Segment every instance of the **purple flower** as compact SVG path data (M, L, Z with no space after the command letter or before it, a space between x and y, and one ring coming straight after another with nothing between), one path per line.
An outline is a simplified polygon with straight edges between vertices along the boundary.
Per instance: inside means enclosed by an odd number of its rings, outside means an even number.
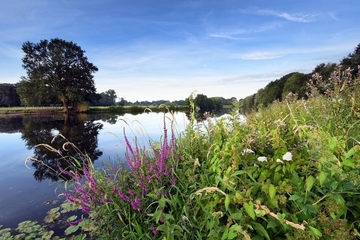
M69 222L70 226L75 226L79 224L82 220L83 219L79 219L74 221Z
M84 204L82 204L82 212L88 212L92 209L90 207Z
M177 180L177 179L178 178L174 177L169 180L171 181L169 181L171 185L172 185L176 184Z
M135 200L131 202L132 208L135 210L140 210L143 208L140 206L141 200L140 198L136 198Z
M152 176L147 176L147 181L150 183L154 182L152 181L154 180L150 177Z
M158 233L157 229L155 229L157 228L153 226L152 225L151 230L153 234L153 235L157 235Z
M70 173L70 172L63 169L64 168L59 167L60 172L71 177L72 178L76 177L75 176L74 174Z
M155 168L153 164L151 163L149 168L149 172L152 173L154 172Z
M130 202L131 199L120 190L119 189L118 193L121 198L125 201Z

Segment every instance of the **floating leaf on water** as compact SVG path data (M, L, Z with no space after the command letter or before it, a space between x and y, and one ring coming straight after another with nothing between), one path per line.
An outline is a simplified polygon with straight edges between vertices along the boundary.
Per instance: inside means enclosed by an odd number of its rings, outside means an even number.
M41 229L41 226L37 224L37 221L33 221L27 220L28 221L24 221L18 224L18 227L16 229L17 231L26 233L30 233L35 231L40 227Z
M18 234L14 236L14 238L15 240L18 239L25 239L26 235L23 233L19 234Z
M81 226L82 230L91 232L91 231L95 230L96 227L91 220L87 219L79 223L79 226Z
M75 232L79 229L79 225L75 225L77 226L72 226L68 227L65 231L65 235L69 235Z
M77 217L78 216L74 215L70 217L66 220L69 222L70 222L74 221Z
M53 208L48 211L47 214L53 214L59 211L60 207L55 207L57 208Z
M61 209L62 207L61 213L65 213L73 211L78 210L82 207L80 206L78 206L72 203L68 202L65 202L61 204Z
M54 233L55 232L51 230L46 232L42 235L42 239L46 240L50 240L52 236Z
M1 229L0 232L0 236L5 236L6 234L11 232L11 228L4 228L6 229Z
M60 214L59 212L54 212L56 213L48 214L44 219L44 220L46 223L50 223L54 222L59 218Z
M43 203L46 205L51 205L49 204L53 205L58 203L60 201L58 200L48 200Z

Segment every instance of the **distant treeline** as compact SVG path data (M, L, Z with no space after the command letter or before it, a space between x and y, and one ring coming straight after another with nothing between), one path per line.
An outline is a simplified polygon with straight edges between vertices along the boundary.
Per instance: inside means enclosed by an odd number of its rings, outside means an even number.
M311 73L303 74L305 73L293 72L288 74L276 80L269 83L263 88L259 89L256 93L245 98L239 100L242 112L247 113L258 109L267 106L275 101L282 101L290 93L296 94L299 99L307 99L307 85L313 74L317 73L325 80L329 79L329 78L339 64L335 63L322 63L318 65L314 69ZM360 59L360 44L358 44L353 53L349 54L340 61L341 69L345 69L350 68L353 75L357 75L359 71Z
M144 101L136 101L134 102L128 101L123 98L118 99L116 93L113 89L108 89L110 90L104 92L93 95L89 102L88 101L89 106L145 106L143 107L165 105L172 109L176 106L189 106L189 99L172 101L166 100ZM197 94L194 101L199 111L204 112L209 111L209 112L218 110L223 108L224 105L232 105L233 101L234 102L238 100L234 97L227 99L220 97L213 97L209 98L205 95L201 94ZM23 106L21 99L17 91L19 84L2 83L0 86L0 107L10 107ZM50 101L40 101L36 104L33 104L33 106L61 106L60 102L53 99Z

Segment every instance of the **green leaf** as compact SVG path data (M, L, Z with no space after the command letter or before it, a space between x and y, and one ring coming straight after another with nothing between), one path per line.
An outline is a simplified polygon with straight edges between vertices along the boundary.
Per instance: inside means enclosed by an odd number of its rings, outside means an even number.
M78 235L73 239L76 240L84 240L86 238L86 234L84 233L82 233Z
M240 225L236 224L235 224L231 226L230 229L235 231L240 232L242 231L242 227Z
M239 220L243 219L243 216L242 212L234 212L236 213L232 213L230 216L231 219L235 220Z
M268 230L270 228L274 228L280 225L279 224L278 222L271 219L270 219L267 225Z
M229 230L230 229L225 229L225 230L222 236L221 240L224 240L228 238Z
M292 195L289 199L290 200L296 201L297 200L302 198L302 197L296 194Z
M161 218L162 214L162 211L160 210L156 210L154 214L155 219L156 223L158 223L160 218Z
M309 226L308 226L312 234L316 237L321 237L322 235L322 233L317 229L313 227Z
M77 226L69 226L65 231L65 235L69 235L75 232L79 229L79 225L75 225Z
M313 176L311 175L307 177L306 182L306 191L309 192L313 186L314 184L314 180L315 180Z
M78 216L74 215L70 217L66 220L69 222L70 222L74 221L77 217Z
M226 212L228 210L230 202L230 197L231 196L227 195L226 195L225 200L224 204L225 202L225 206Z
M156 200L157 198L158 200L158 195L154 193L148 193L147 196L151 198Z
M265 228L259 223L253 222L255 223L252 223L253 226L257 233L262 236L269 240L270 240L270 237Z
M234 231L231 230L231 228L228 232L227 239L230 239L228 240L236 238L238 234Z
M232 177L246 173L251 180L256 183L257 183L257 182L249 172L242 170L237 170L239 171L235 171L231 176Z
M245 209L245 210L250 217L255 220L256 217L253 205L253 203L251 202L247 203L243 203L245 204L243 205Z
M356 166L353 160L351 159L344 159L342 162L343 165L346 166L353 168L357 167Z
M320 172L319 176L318 177L320 185L321 187L323 185L327 177L327 174L324 172Z
M345 155L346 160L347 159L351 157L356 153L358 152L359 148L359 147L360 146L356 145L350 149Z
M59 211L60 207L55 207L57 208L53 208L48 211L47 214L53 214Z
M274 199L276 193L276 189L274 185L272 184L270 184L269 189L269 193L270 199Z

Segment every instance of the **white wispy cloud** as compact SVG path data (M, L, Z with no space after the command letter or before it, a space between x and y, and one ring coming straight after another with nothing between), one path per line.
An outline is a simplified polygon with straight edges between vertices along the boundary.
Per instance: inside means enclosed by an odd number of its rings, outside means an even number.
M259 25L255 25L244 28L234 26L231 28L225 28L213 29L208 35L209 37L220 38L224 38L234 40L248 40L252 38L246 37L241 37L241 36L250 34L259 33L270 31L278 28L282 26L282 23L278 22L269 22Z
M233 55L234 58L238 58L246 60L258 60L273 59L282 57L286 55L286 53L285 52L281 52L273 51L275 52L269 51L255 51L251 52L243 54L239 54Z
M297 13L290 13L279 11L268 9L259 9L254 12L254 13L260 15L266 15L278 17L283 18L290 21L296 22L300 22L304 23L313 22L317 20L320 15L321 14L315 13L311 14Z
M3 55L12 58L17 59L21 59L21 58L23 55L23 53L20 48L11 44L3 43L5 42L0 42L0 55Z
M234 37L234 36L229 35L213 34L209 34L208 36L216 38L223 38L233 40L248 40L249 38Z

